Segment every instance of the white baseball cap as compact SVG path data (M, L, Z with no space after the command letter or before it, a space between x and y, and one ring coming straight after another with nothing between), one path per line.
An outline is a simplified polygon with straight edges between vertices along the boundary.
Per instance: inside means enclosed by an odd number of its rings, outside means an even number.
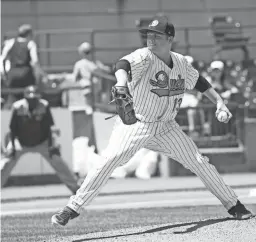
M78 52L81 53L85 53L90 51L91 49L91 44L87 42L83 42L78 48Z
M210 67L212 70L215 69L223 70L224 66L224 63L221 61L213 61L210 65Z

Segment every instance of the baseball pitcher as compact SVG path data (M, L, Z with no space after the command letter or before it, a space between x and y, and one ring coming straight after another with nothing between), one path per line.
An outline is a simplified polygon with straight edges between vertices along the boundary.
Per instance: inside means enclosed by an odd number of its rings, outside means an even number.
M107 181L115 168L127 162L137 151L143 147L163 154L174 159L197 175L212 194L216 196L231 215L238 219L246 219L253 216L238 199L235 193L223 180L213 165L209 163L209 159L201 154L192 139L183 132L175 120L177 114L186 90L195 89L207 96L216 106L216 115L219 121L226 123L231 119L232 115L221 98L211 86L187 61L183 55L170 51L175 33L174 26L168 22L167 17L157 17L149 24L148 28L139 31L147 35L147 47L139 49L124 57L116 63L116 74L117 82L112 91L119 116L116 121L102 164L91 170L78 191L70 199L67 205L52 217L52 224L65 226L71 220L79 215L81 207L90 203Z

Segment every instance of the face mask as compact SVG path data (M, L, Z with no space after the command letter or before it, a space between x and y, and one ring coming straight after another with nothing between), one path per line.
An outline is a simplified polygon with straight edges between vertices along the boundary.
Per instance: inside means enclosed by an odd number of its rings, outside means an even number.
M28 98L27 101L28 101L29 109L34 109L36 107L37 103L37 99L35 98Z

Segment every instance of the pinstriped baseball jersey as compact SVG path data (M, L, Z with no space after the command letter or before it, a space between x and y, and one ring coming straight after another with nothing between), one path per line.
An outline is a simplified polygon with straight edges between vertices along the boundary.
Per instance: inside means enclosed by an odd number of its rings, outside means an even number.
M98 166L91 169L76 195L71 197L68 203L68 206L79 213L82 206L90 203L95 196L99 193L101 188L107 181L114 169L118 166L125 163L141 148L146 148L163 154L176 160L189 169L199 177L205 185L221 202L228 210L237 203L237 196L231 188L227 186L218 173L215 167L208 162L208 158L201 155L193 140L186 135L179 126L174 119L177 113L186 89L193 89L198 79L199 74L186 60L182 55L170 51L173 62L172 69L168 66L155 55L147 48L140 49L122 58L129 61L131 68L130 79L128 83L128 87L130 92L133 97L134 105L137 118L141 120L132 125L125 125L118 117L115 125L102 161Z
M95 196L99 193L101 188L107 181L113 171L116 167L125 163L141 148L147 148L163 154L176 160L189 169L199 177L205 185L222 203L228 210L235 205L237 201L237 196L231 188L227 186L213 165L209 163L209 159L201 154L193 140L186 135L174 120L178 112L185 91L194 88L199 78L199 74L187 61L184 56L170 51L173 66L168 66L161 60L148 48L141 48L122 58L126 60L122 69L130 71L129 76L128 84L129 91L133 98L135 114L139 121L131 125L125 125L118 116L102 161L98 166L90 170L79 190L70 199L67 206L79 213L82 206L90 203ZM150 26L155 28L159 23L160 29L166 29L166 25L155 19ZM127 81L121 74L120 82ZM126 64L128 60L130 67ZM165 30L161 31L166 34Z
M198 79L199 75L198 71L196 70L188 63L183 55L174 52L170 52L173 62L173 69L168 66L147 48L141 48L122 58L130 62L131 70L130 82L128 82L128 87L130 92L133 97L135 114L137 118L143 122L166 121L173 120L176 116L186 89L193 89Z

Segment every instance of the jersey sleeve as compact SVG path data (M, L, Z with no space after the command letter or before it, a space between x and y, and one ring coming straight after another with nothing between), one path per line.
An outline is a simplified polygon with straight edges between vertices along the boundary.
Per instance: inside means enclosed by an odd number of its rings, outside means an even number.
M123 59L127 60L130 64L131 70L131 82L136 82L140 80L144 72L147 68L149 65L149 58L148 54L146 50L138 50L122 58Z
M186 89L191 90L195 87L196 84L199 77L199 73L198 72L191 64L186 61L188 60L185 60L186 70Z

